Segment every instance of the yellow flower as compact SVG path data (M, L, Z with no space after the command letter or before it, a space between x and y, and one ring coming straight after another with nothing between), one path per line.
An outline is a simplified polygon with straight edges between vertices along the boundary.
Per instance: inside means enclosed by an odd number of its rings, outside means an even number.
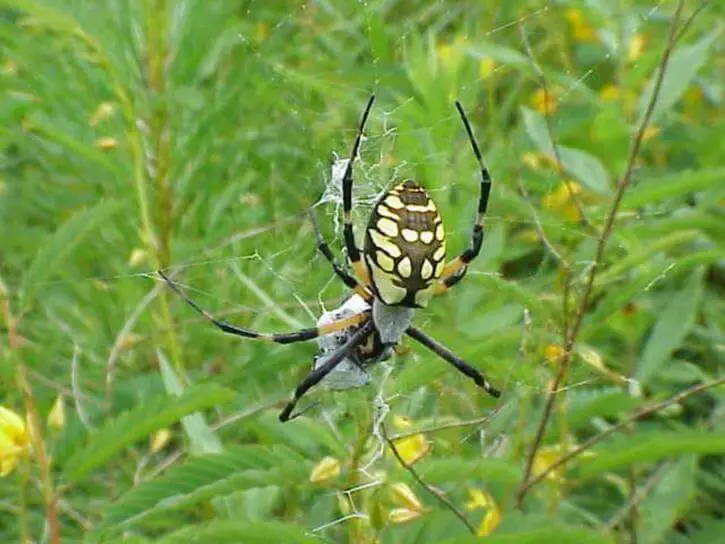
M166 428L162 428L157 431L151 435L150 442L150 448L151 452L156 453L162 450L169 442L171 440L172 434L170 430Z
M425 508L410 487L406 483L398 482L390 485L390 493L392 501L396 503L396 504L413 511L423 511Z
M617 86L612 84L608 84L602 88L599 92L599 96L602 101L608 102L617 100L620 96L620 91Z
M526 152L521 155L521 160L526 166L532 170L538 170L542 168L542 159L543 155L539 153L533 152Z
M558 364L561 360L564 353L564 348L558 345L550 344L544 347L544 356L546 360L550 363Z
M476 535L482 536L486 536L492 533L500 523L502 519L502 514L500 509L493 498L489 493L473 488L468 490L470 500L463 506L468 510L484 509L485 512Z
M485 57L480 60L479 66L479 75L481 78L485 78L489 76L493 73L495 66L494 60L489 57Z
M566 18L570 25L574 39L581 42L587 42L594 41L596 37L596 33L593 27L590 26L585 20L580 10L573 8L566 11Z
M96 109L89 121L89 126L94 126L103 121L109 118L113 113L115 108L113 104L109 102L102 102Z
M466 41L464 37L459 36L455 38L454 43L441 43L436 46L438 60L443 68L450 72L457 72L464 57L464 51L463 47Z
M578 195L584 191L582 187L573 181L569 181L568 184L563 182L551 193L542 197L541 202L543 207L559 215L568 220L577 221L581 219L579 210L573 201L572 196Z
M632 38L629 45L628 56L628 61L632 62L638 59L641 55L643 51L645 42L643 36L639 34L635 34Z
M406 508L396 508L391 510L388 517L389 522L395 524L400 523L404 523L415 519L421 516L422 512L417 510L410 510Z
M394 445L400 456L407 465L411 465L413 464L425 456L430 451L430 445L422 433L421 433L394 440Z
M541 88L534 92L531 98L531 104L534 109L543 115L550 115L556 112L558 106L558 102L555 95L556 94L554 90Z
M340 464L338 460L332 457L325 457L313 468L309 478L310 482L315 483L320 483L330 479L335 478L340 474Z
M654 125L650 125L645 128L642 138L643 141L646 141L656 136L661 132L660 128Z
M65 425L66 420L65 415L65 407L63 395L58 395L48 415L47 420L48 427L56 431L62 430Z
M6 476L15 468L21 456L25 455L29 451L30 445L30 439L26 425L22 418L15 413L1 406L0 407L0 476Z
M102 150L110 150L115 148L119 145L116 139L112 137L101 137L94 142L94 145Z

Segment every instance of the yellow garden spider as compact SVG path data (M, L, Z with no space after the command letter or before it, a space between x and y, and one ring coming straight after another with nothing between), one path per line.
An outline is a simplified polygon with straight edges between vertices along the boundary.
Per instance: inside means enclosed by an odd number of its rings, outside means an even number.
M388 358L404 334L425 346L471 379L491 396L498 398L500 394L481 373L423 332L411 325L414 309L425 307L433 295L440 295L458 283L465 276L469 264L480 252L484 236L483 223L491 188L491 180L468 120L460 103L456 104L481 172L481 180L477 216L473 228L470 246L450 262L445 263L446 241L442 220L433 201L422 187L412 180L407 180L395 186L382 196L374 206L366 230L362 254L355 241L351 213L352 205L353 163L358 153L365 126L375 98L373 94L366 105L342 180L344 225L344 243L354 274L348 272L338 264L313 219L318 249L332 267L335 273L353 292L355 310L336 320L320 323L316 327L283 334L262 333L232 325L216 319L193 301L160 270L160 275L173 290L206 319L224 332L243 337L285 344L306 341L334 333L339 334L339 341L318 360L309 375L297 385L292 399L278 416L281 421L288 421L299 399L345 360L361 367Z

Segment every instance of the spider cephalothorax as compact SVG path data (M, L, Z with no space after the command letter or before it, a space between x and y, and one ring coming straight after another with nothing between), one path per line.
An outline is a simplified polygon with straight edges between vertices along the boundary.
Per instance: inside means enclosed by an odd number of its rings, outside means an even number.
M312 371L296 388L293 398L279 415L281 421L289 420L297 402L305 393L341 364L364 366L388 357L392 349L405 334L440 356L494 397L501 395L478 371L426 334L411 325L415 308L425 307L433 295L441 295L463 279L470 263L480 252L483 240L483 223L491 187L491 181L469 123L460 103L456 104L480 169L481 177L477 213L472 232L470 246L457 257L445 263L446 243L444 227L436 206L426 191L414 181L407 180L395 186L382 196L373 209L366 230L362 256L354 236L352 214L353 163L358 154L363 132L374 101L372 95L364 111L350 157L342 179L345 248L354 274L337 264L331 250L320 234L313 217L318 249L329 262L337 276L354 292L352 299L333 316L323 316L315 327L284 334L269 334L238 327L216 319L187 297L180 288L163 273L159 273L172 289L197 311L221 330L234 335L287 344L335 334L330 342L320 342L320 350ZM353 383L363 384L367 381L364 375L355 375Z

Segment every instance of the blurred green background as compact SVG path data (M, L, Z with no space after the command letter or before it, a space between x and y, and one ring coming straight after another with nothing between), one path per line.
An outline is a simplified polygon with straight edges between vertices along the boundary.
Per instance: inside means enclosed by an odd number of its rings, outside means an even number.
M468 527L415 481L373 433L375 392L389 405L388 433L409 433L409 440L396 442L424 479L443 493L492 542L716 542L725 531L725 435L722 386L648 416L535 486L519 511L514 500L548 392L563 353L562 333L574 320L618 181L630 163L634 175L600 264L566 380L534 461L534 471L641 407L721 376L725 341L725 218L722 3L685 1L667 73L639 153L630 158L632 140L646 109L673 20L675 2L367 0L363 1L160 0L103 2L2 0L1 5L0 114L0 405L19 413L38 413L34 446L0 482L1 541L56 541L47 498L55 495L59 531L66 542L298 542L467 542ZM361 111L371 92L378 94L355 172L356 223L359 233L377 193L410 176L429 189L444 217L451 256L467 246L478 196L478 170L453 101L464 103L494 180L483 251L463 283L416 315L416 323L488 376L505 394L496 402L434 355L406 341L387 380L357 391L331 393L318 386L300 405L316 404L302 417L283 425L276 414L310 367L315 345L278 346L223 336L169 291L153 273L163 267L208 311L242 326L277 332L312 326L322 310L337 307L345 290L315 249L307 208L314 207L324 234L342 260L339 189L330 175L332 162L348 155ZM37 451L42 443L51 459L45 465ZM24 374L31 393L22 395Z

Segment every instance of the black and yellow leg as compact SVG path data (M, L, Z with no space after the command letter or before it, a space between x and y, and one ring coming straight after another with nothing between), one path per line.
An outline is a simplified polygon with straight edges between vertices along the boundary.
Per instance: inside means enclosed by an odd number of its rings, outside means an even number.
M364 299L370 301L372 296L368 289L354 277L341 267L337 263L327 243L322 236L315 218L314 214L311 209L309 214L313 227L316 238L316 244L319 251L331 265L335 273L345 284L348 287Z
M369 114L375 99L375 95L371 95L366 106L361 119L350 157L345 170L342 181L343 205L343 218L344 222L343 233L347 253L354 271L358 278L365 284L369 284L369 279L366 268L362 262L360 252L355 241L351 214L352 206L353 165L358 153L364 130Z
M160 275L174 292L206 319L222 331L226 333L247 338L284 344L306 341L357 325L369 319L369 311L353 315L340 320L317 327L309 328L289 333L276 334L270 333L262 333L249 329L238 327L217 319L199 306L184 293L179 286L166 276L163 272L159 270Z
M374 326L372 321L369 321L360 328L341 346L320 366L311 372L295 389L292 400L288 403L279 415L280 421L285 422L295 417L292 413L297 403L306 392L321 381L326 376L338 365L357 347L365 341L367 337L372 331Z
M435 340L416 328L411 327L406 330L406 334L427 348L452 365L460 372L472 379L477 385L494 398L499 398L502 393L490 384L486 378L476 369L471 366Z
M470 246L462 254L445 265L442 275L444 279L457 273L479 255L482 246L484 234L483 222L486 213L492 185L490 174L483 160L482 156L471 127L460 102L456 101L456 107L461 117L471 144L472 149L480 168L481 178L479 199L476 220L474 224ZM459 279L449 286L455 285Z
M448 291L449 289L457 284L465 277L468 270L467 266L458 270L458 272L452 275L446 276L435 284L433 290L433 294L437 296L442 295Z

